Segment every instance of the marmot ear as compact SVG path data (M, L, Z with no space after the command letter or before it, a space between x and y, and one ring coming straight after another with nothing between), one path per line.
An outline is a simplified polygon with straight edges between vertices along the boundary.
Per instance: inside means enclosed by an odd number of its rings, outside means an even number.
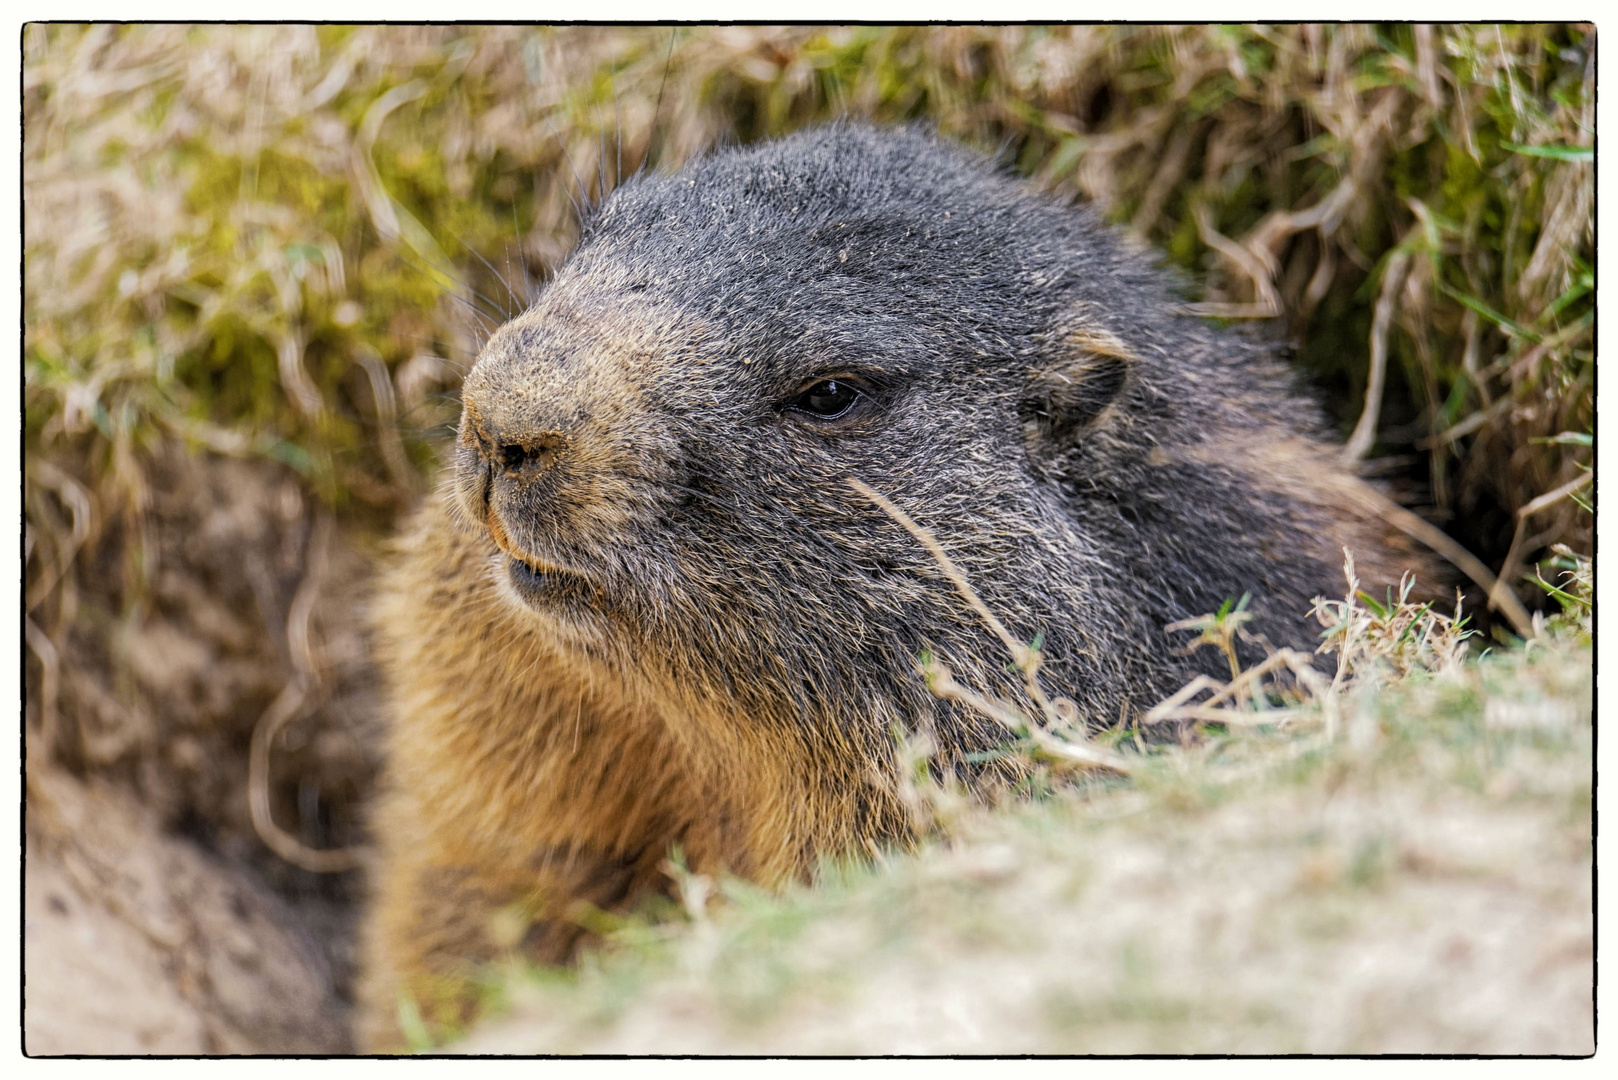
M1043 443L1068 444L1092 425L1125 388L1136 360L1126 345L1110 332L1087 326L1063 336L1059 358L1032 376L1018 405L1027 434Z

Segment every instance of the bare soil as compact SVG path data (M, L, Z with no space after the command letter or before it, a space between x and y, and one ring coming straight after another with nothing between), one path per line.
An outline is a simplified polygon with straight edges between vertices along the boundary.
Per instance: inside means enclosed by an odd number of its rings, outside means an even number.
M24 893L24 1040L30 1055L326 1053L350 1051L347 1008L335 990L332 965L311 929L309 914L292 908L248 868L218 859L187 839L162 834L154 814L111 785L80 782L56 770L32 775Z

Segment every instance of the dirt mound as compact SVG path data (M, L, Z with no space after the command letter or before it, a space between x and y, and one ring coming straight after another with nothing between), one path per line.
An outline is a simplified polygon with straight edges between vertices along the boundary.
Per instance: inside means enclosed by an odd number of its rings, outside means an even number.
M335 988L334 965L306 925L308 920L247 869L203 853L195 843L162 835L153 813L107 783L82 784L57 770L39 770L32 776L25 876L24 1041L28 1054L131 1054L328 1053L349 1051L346 1008Z
M309 684L298 703L288 706L269 759L265 782L277 820L297 823L292 832L309 848L343 847L359 840L358 795L368 789L375 764L370 731L373 685L361 628L367 560L331 529L328 516L310 506L290 469L209 455L193 457L171 447L154 464L147 512L135 537L111 529L80 555L98 588L78 590L59 655L59 700L44 694L50 748L72 772L124 782L169 830L207 823L209 839L233 845L254 832L249 812L249 747L255 728L293 682ZM153 578L142 592L106 587L120 580L119 559L142 561Z
M138 537L112 524L79 554L92 587L72 589L60 642L29 711L45 718L30 738L28 968L45 981L32 996L31 1040L63 1052L78 1044L57 1035L57 1016L110 1053L143 1031L154 1040L147 1048L329 1050L347 1038L343 1014L355 965L352 922L361 884L358 872L315 872L353 866L363 839L362 802L377 768L375 686L362 629L370 558L325 512L312 506L290 468L168 448L158 453ZM210 911L240 909L274 911L286 926L259 940L267 957L288 952L271 944L294 926L314 951L320 975L302 989L250 956L229 974L197 975L234 962L236 941L257 938L257 925L239 925ZM95 862L76 848L73 821L92 830L81 842L110 868L97 880L120 894L130 881L159 908L194 892L199 909L186 915L183 902L163 918L186 928L182 939L136 932L65 867ZM335 994L320 1025L281 1024L254 998L283 994ZM153 992L116 1006L103 994L94 1014L72 990L74 977L108 990L150 982ZM131 551L151 569L147 588L138 595L116 587ZM163 1005L166 985L219 986ZM289 998L287 1018L304 1009ZM146 1014L172 1012L162 1024Z

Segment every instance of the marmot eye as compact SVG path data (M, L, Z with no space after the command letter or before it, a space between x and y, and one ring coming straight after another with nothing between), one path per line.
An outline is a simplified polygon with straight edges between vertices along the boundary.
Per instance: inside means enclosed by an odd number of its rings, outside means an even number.
M822 419L833 419L841 417L853 407L861 395L857 387L846 380L827 379L816 383L795 398L789 403L791 407Z

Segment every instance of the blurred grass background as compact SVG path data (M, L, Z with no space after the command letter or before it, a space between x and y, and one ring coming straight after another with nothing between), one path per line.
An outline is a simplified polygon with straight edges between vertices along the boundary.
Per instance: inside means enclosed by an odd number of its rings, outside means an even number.
M1587 480L1592 461L1594 28L1576 25L824 28L31 26L24 32L26 701L30 759L130 783L174 825L249 856L258 849L246 799L254 729L278 731L267 779L270 813L307 850L360 842L358 807L376 764L363 730L375 707L358 612L369 553L431 478L436 448L456 415L454 388L487 332L522 302L573 243L579 204L597 201L625 174L842 115L929 123L1055 192L1090 199L1182 270L1211 317L1268 319L1365 463L1535 602L1534 567L1558 543L1588 554L1593 529L1587 494L1534 502Z

